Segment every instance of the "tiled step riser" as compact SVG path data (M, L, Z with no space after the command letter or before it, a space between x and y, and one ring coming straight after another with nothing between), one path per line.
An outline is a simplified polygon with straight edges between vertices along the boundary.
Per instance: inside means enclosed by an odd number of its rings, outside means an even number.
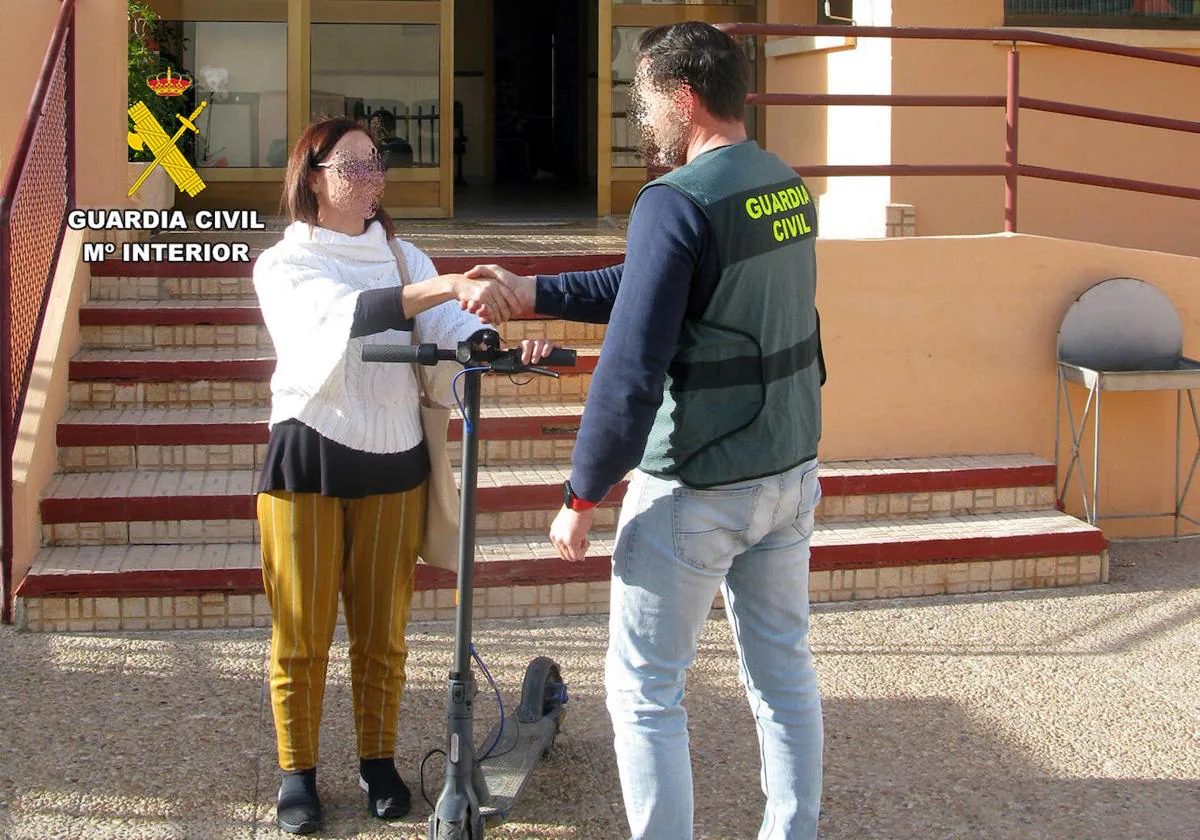
M239 519L149 521L121 522L90 522L42 524L43 545L49 547L138 545L143 546L166 546L223 543L242 544L259 542L258 522L253 518Z
M201 323L174 325L124 324L85 325L81 327L81 342L84 349L118 349L145 350L195 347L228 348L232 347L271 350L273 346L268 330L262 324L207 324ZM548 339L572 348L597 346L603 341L604 329L603 325L573 324L555 320L511 321L500 329L506 343L515 344L524 339Z
M1027 486L968 490L835 496L825 494L816 512L818 521L837 522L956 515L954 516L1022 511L1050 510L1055 507L1056 500L1054 487Z
M810 601L816 603L1094 585L1108 580L1108 553L1087 555L991 560L878 569L812 572L809 577ZM270 611L264 595L252 592L179 593L171 596L128 596L38 597L17 599L17 625L34 632L101 632L270 626ZM608 613L610 584L607 579L529 586L494 586L477 589L475 618L549 617ZM411 621L448 620L455 616L454 590L448 586L415 592L410 617Z
M89 299L95 301L152 301L156 300L233 301L257 300L251 277L211 277L195 278L143 277L92 277L89 286Z
M59 447L60 470L67 473L192 469L261 469L265 460L267 446L263 444L226 444L158 446Z
M81 326L81 342L84 349L117 349L146 350L191 347L274 349L266 326L242 325L210 325L199 324L182 326L159 326L139 325L113 326Z
M78 409L270 407L270 381L202 380L194 382L155 382L73 381L70 385L70 407ZM559 379L537 376L527 383L521 378L515 382L505 377L489 376L483 381L483 400L490 405L517 405L529 401L575 403L585 400L592 374L563 374Z

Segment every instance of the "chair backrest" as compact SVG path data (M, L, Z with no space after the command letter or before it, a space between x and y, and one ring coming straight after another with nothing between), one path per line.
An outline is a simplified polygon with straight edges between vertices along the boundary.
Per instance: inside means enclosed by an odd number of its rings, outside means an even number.
M1059 329L1057 348L1058 360L1102 370L1145 370L1172 363L1181 356L1183 347L1183 328L1178 312L1164 293L1148 283L1134 278L1120 277L1105 280L1089 288L1070 307Z

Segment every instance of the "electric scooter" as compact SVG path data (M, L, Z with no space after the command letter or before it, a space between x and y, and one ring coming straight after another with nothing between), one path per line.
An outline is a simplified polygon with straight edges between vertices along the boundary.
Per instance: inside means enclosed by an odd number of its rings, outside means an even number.
M561 726L568 693L557 664L547 657L535 657L527 666L518 711L501 717L485 741L489 746L479 758L474 745L473 707L478 688L471 666L475 534L476 495L482 376L489 374L534 374L558 377L555 371L523 364L520 350L501 350L499 333L486 329L480 343L460 342L455 350L441 350L435 344L407 345L375 345L363 347L363 361L433 365L443 362L456 362L464 368L458 375L464 378L464 428L461 476L461 507L453 670L449 673L445 783L429 822L428 840L481 840L485 827L505 821L538 761L548 753ZM547 366L570 367L577 361L574 350L556 349L543 358ZM492 679L480 659L485 675Z

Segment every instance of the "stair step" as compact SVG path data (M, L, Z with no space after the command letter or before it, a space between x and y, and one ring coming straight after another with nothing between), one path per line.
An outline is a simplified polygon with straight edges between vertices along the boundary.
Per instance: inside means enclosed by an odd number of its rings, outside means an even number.
M173 265L176 276L159 276L152 274L136 274L139 268L153 264L122 264L121 270L130 273L112 274L116 267L107 265L110 261L90 265L89 300L94 303L100 301L245 301L258 303L251 276L204 276L198 272L206 266L199 264Z
M197 465L189 469L150 469L60 474L52 479L41 504L44 538L49 545L146 543L168 541L195 542L215 539L242 541L254 538L253 530L245 526L256 517L253 493L257 469L206 469ZM822 467L823 500L818 510L818 519L830 522L1050 509L1054 504L1053 467L1030 456L1009 456L1000 458L917 459L906 461L832 463ZM545 533L561 505L561 483L570 473L569 464L565 462L545 465L493 465L480 468L477 529L480 534ZM625 482L616 486L597 515L599 527L615 526L618 507L624 496ZM246 446L232 446L226 454L236 458ZM190 451L185 446L180 457L186 460Z
M91 349L146 349L182 347L249 347L269 350L273 347L256 300L216 300L93 301L80 309L81 339L84 347ZM583 324L534 317L510 321L499 328L504 340L512 345L526 338L540 338L558 341L573 347L598 346L603 340L605 325Z
M938 518L918 522L878 521L821 524L813 537L809 597L817 601L1000 590L1095 583L1106 576L1107 544L1099 530L1056 510ZM115 546L43 548L16 594L23 599L75 596L106 597L169 595L199 592L258 594L263 590L258 545L217 543L188 546ZM475 579L479 589L537 587L551 599L564 597L552 588L568 584L606 581L610 574L612 532L597 533L588 557L581 563L563 562L539 534L479 539ZM450 573L420 565L415 586L420 591L452 588L454 579ZM491 604L494 600L484 591L478 603ZM606 603L592 605L598 613L608 608Z
M57 442L60 447L213 444L245 444L266 443L268 436L269 408L252 406L229 408L174 408L73 409L66 412L58 427ZM480 426L481 440L570 439L574 437L583 411L583 403L528 402L518 406L483 406L484 422ZM453 441L461 440L462 417L453 416L448 437Z
M91 264L90 300L256 300L252 281L253 260L249 263L207 263L123 262L115 259ZM555 274L567 271L595 270L623 262L624 256L618 253L594 254L529 254L482 257L467 255L433 256L434 265L440 273L461 273L478 264L497 263L520 274Z
M148 407L212 407L265 406L270 404L270 378L276 365L272 350L248 348L174 348L136 351L104 349L81 350L72 360L69 367L71 408L84 409ZM577 402L585 397L598 357L597 348L581 348L574 368L558 368L560 379L536 376L519 379L496 375L483 378L483 397L505 405L524 401L547 402L558 398Z

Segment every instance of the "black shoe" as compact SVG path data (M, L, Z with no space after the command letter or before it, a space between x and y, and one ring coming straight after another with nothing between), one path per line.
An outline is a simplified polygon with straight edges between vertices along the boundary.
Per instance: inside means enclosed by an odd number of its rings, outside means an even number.
M323 823L323 809L316 790L316 772L314 768L306 771L296 771L285 774L278 794L276 823L283 831L295 834L307 834L319 830Z
M411 793L397 771L393 759L389 757L378 759L360 759L360 776L359 787L367 793L367 812L380 819L389 820L399 819L407 816L411 808Z

